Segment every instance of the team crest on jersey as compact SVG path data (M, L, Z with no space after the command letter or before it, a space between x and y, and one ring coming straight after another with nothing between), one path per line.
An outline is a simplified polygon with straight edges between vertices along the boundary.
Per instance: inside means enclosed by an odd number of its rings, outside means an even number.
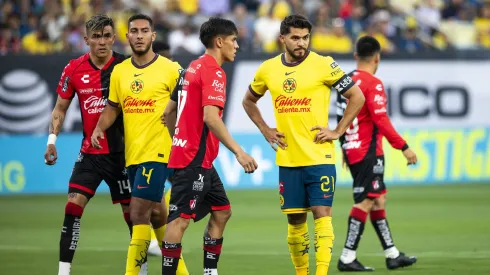
M292 78L289 78L285 80L283 84L283 90L287 93L292 93L296 90L297 86L296 80Z
M280 196L280 205L281 207L284 206L284 198L281 194Z
M138 94L143 90L144 86L144 84L142 80L137 79L132 82L130 88L133 93Z

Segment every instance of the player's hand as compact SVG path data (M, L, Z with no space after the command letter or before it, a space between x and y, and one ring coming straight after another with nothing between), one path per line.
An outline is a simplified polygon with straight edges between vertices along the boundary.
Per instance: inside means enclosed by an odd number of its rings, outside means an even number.
M285 136L284 134L280 132L275 128L269 128L262 132L262 133L271 146L275 151L277 151L277 147L279 147L284 150L287 146L287 143L282 139L286 137Z
M236 154L236 158L237 160L244 169L246 173L253 173L258 167L258 165L254 159L249 155L243 151L240 152Z
M316 126L311 128L311 131L315 131L318 130L320 131L315 135L314 142L318 144L322 144L325 142L339 139L341 135L341 134L335 131L330 130L326 127Z
M407 160L407 165L417 164L417 158L415 153L409 148L403 151L404 158L405 157Z
M99 142L99 139L104 139L104 132L98 127L96 127L91 137L91 143L93 147L97 149L101 149L102 147Z
M48 145L47 146L46 151L44 155L45 159L45 163L48 165L53 165L56 163L57 157L57 152L56 148L54 144L50 144Z
M164 124L166 127L166 123L165 118L163 113L161 116L161 120L162 124Z

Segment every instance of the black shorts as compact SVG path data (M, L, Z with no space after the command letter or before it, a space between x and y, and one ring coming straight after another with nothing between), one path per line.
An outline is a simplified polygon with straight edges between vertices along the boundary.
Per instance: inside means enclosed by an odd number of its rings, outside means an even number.
M350 169L353 179L353 195L355 203L359 203L368 198L373 199L381 196L381 195L386 193L386 187L384 183L384 156L377 156L375 157L370 157L360 162L350 165Z
M85 154L81 152L75 164L69 183L69 193L77 193L82 194L89 199L93 197L102 180L106 182L109 187L113 203L116 204L118 203L129 204L131 199L131 186L128 179L127 171L125 167L125 160L124 153L98 154Z
M230 209L230 203L228 199L222 182L215 168L207 169L199 167L187 167L189 168L177 169L174 170L174 180L172 187L169 209L168 223L179 217L187 219L192 219L196 222L203 218L212 211L217 211Z

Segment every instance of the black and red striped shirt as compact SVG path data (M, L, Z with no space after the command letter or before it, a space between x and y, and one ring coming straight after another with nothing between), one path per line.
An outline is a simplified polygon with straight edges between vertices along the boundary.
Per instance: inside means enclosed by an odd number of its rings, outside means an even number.
M108 128L105 134L105 138L100 140L102 149L97 149L91 146L91 136L96 126L100 116L106 104L109 93L110 76L114 67L125 59L125 56L113 51L113 55L107 64L101 69L97 68L90 58L89 52L76 59L71 60L64 69L59 83L57 88L57 92L62 99L71 99L77 94L80 106L83 128L83 136L81 152L89 154L104 154L122 152L124 151L124 132L122 116L121 113L112 126Z

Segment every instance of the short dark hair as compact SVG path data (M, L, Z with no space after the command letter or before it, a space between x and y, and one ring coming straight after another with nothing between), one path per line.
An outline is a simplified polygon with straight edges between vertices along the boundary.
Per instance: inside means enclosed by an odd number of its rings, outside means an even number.
M153 21L150 16L143 14L134 14L136 15L132 15L128 20L128 29L130 24L130 23L136 20L144 20L148 21L151 29L153 30Z
M170 47L168 43L164 41L154 41L152 45L152 48L154 52L157 52L170 50Z
M85 25L87 33L89 31L99 31L103 30L105 26L111 26L114 31L114 23L112 19L108 16L104 14L100 14L102 15L95 15L90 18L86 23Z
M358 57L362 59L365 59L370 58L381 52L381 48L380 44L377 39L371 36L364 36L360 38L359 38L356 44L356 52Z
M210 17L207 21L202 24L200 30L200 34L199 36L202 43L206 48L213 48L213 40L218 36L222 36L237 35L238 31L236 25L230 20L218 17Z
M282 35L286 35L290 33L290 27L303 29L306 28L311 32L312 28L312 25L305 16L298 14L294 14L286 17L285 18L281 23L280 28L280 34Z

